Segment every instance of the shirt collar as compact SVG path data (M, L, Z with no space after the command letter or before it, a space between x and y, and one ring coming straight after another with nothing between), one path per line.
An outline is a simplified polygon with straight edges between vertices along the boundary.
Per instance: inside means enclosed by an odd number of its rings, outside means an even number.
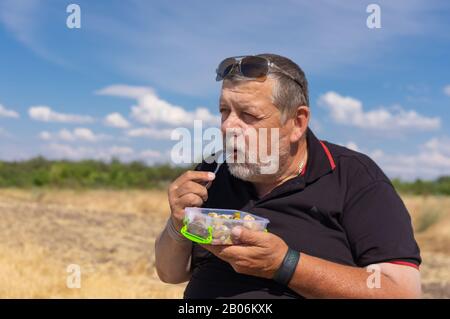
M327 142L324 142L318 139L308 127L307 133L307 137L308 157L306 172L305 174L306 184L312 183L321 177L329 173L335 169L336 165L333 157L327 145Z

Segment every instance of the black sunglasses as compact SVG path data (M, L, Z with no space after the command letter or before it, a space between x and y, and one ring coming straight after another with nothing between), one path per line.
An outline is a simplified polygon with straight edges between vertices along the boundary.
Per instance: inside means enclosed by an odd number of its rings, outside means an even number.
M216 70L216 81L221 81L227 76L231 74L236 74L241 75L247 78L260 81L264 81L271 68L285 75L295 82L304 90L303 85L296 79L291 75L265 57L255 56L237 56L224 59L219 65Z

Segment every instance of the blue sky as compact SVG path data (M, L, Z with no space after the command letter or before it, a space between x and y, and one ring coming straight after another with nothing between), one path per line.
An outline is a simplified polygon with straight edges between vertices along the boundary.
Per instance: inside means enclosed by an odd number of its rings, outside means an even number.
M0 0L0 158L8 160L29 158L40 154L50 158L98 158L107 160L113 156L127 161L137 159L151 163L169 161L168 153L174 144L168 132L175 127L186 126L193 118L201 118L212 126L218 115L217 106L220 84L215 81L214 69L219 61L228 56L269 52L288 56L303 68L309 81L313 131L321 138L356 149L371 156L390 176L406 179L431 178L450 173L450 3L445 1L229 1L114 1ZM378 3L381 9L381 29L368 29L366 7L371 3ZM66 8L72 2L81 7L81 29L68 29Z

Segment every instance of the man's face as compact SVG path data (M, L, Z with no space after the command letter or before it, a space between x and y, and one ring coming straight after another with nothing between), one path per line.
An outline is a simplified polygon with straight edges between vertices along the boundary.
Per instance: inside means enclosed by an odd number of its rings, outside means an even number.
M272 101L272 91L273 79L267 78L264 82L252 81L242 81L238 82L224 81L223 83L219 106L221 115L221 128L227 150L235 151L232 160L228 160L230 172L236 177L253 182L260 182L269 180L278 174L289 156L289 133L292 124L288 121L284 126L281 122L281 113ZM272 161L277 161L277 171L271 174L265 174L261 168L268 165L268 155ZM266 136L260 133L266 129ZM274 132L278 129L278 135Z

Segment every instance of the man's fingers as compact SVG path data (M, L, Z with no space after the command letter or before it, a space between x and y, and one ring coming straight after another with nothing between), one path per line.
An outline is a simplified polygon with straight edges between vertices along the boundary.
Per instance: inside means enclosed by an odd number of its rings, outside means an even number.
M206 187L195 182L191 181L187 181L183 186L175 190L175 192L178 197L182 197L184 195L189 193L193 193L199 196L205 201L208 199L208 193Z
M205 183L211 181L215 178L215 174L211 172L201 171L192 171L192 170L186 172L179 177L174 183L178 187L182 185L188 181L205 182Z
M189 193L184 195L179 198L179 202L181 202L184 210L184 207L190 207L188 206L196 207L200 207L203 203L203 199L199 196L197 194Z
M208 198L207 189L199 183L205 184L211 181L215 178L215 174L211 172L199 171L187 171L170 184L168 191L168 196L171 214L174 218L175 223L179 226L181 224L184 217L184 209L189 206L196 207L201 207Z
M229 262L234 259L238 256L235 251L235 248L237 248L237 246L219 245L201 245L202 247L210 252L216 256L228 262Z
M258 259L259 253L253 247L238 245L226 246L204 245L203 247L212 253L219 258L229 263L232 263L244 257L252 259Z
M245 227L237 226L232 229L232 233L231 233L233 241L240 244L256 246L262 246L263 243L265 238L265 233L258 231L253 231L246 228Z
M232 228L232 238L235 244L236 245L202 245L202 247L209 251L218 257L227 260L232 260L238 258L239 256L252 254L255 247L264 247L264 244L267 239L267 234L259 231L253 231L240 226Z

